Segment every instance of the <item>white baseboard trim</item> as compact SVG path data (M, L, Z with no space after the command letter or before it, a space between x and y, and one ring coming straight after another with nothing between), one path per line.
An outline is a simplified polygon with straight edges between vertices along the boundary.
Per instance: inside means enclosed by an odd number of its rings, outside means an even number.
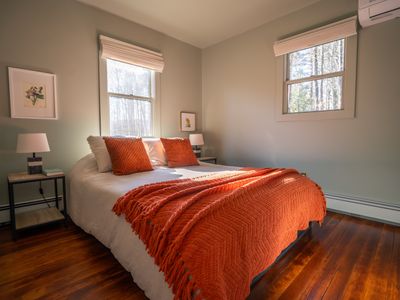
M327 209L336 212L352 215L377 221L400 226L400 205L391 204L385 203L363 198L357 197L326 193L325 195L327 202ZM0 224L9 222L9 209L8 205L0 205ZM26 211L33 208L31 207L23 207L18 209L18 211ZM47 207L45 203L40 205L35 205L36 208L42 208ZM62 208L62 201L59 202ZM53 198L49 198L50 201Z
M326 193L327 209L341 213L348 214L381 222L399 226L400 224L400 205L385 203L368 199L358 197L341 195L333 194Z

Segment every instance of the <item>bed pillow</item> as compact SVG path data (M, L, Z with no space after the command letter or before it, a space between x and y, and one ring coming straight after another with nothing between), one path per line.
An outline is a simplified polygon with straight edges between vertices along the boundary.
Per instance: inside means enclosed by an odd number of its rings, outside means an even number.
M112 164L112 170L115 175L126 175L139 172L149 171L153 170L149 157L146 151L143 143L141 138L125 138L107 137L103 137L110 156Z
M143 138L143 143L149 156L151 162L153 166L163 166L167 165L167 161L164 148L162 143L159 138Z
M160 138L161 141L164 147L168 163L168 167L179 167L186 166L199 165L198 161L192 149L189 139L177 138L168 139L164 138Z
M88 142L91 150L95 157L99 173L100 172L109 172L112 170L112 166L111 159L109 154L104 140L103 137L99 136L89 136L87 139Z

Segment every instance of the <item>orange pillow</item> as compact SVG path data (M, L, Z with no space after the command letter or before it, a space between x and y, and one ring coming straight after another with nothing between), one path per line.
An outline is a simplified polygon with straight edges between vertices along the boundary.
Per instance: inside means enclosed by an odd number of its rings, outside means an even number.
M161 141L165 150L166 155L168 164L168 167L179 167L186 166L199 165L198 161L192 149L189 139L175 138L171 139L161 138Z
M126 175L138 172L148 171L153 170L151 163L142 141L141 138L126 138L104 137L104 140L111 159L112 165L112 170L115 175Z

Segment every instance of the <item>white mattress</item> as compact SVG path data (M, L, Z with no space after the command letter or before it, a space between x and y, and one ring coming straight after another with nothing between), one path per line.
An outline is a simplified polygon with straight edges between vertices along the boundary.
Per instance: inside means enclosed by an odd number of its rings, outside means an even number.
M133 174L125 176L116 176L111 173L98 173L94 156L89 154L76 163L70 174L70 196L68 200L68 213L75 224L94 236L103 244L110 249L115 257L125 269L131 273L134 281L144 292L148 298L160 300L173 299L173 294L165 281L163 273L159 271L152 258L147 252L143 243L131 229L130 224L126 222L123 216L119 217L112 212L112 208L117 199L122 195L134 188L145 184L182 178L191 178L217 172L235 171L239 168L202 163L198 166L178 168L157 167L154 171Z

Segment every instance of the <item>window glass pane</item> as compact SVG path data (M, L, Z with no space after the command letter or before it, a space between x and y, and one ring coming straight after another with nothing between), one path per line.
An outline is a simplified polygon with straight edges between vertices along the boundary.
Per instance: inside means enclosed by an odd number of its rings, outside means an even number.
M152 136L152 111L151 102L147 101L128 99L116 97L109 97L110 109L110 135L145 136Z
M107 59L107 74L108 92L128 95L132 95L146 97L151 97L151 70L132 65L109 59Z
M288 113L310 112L317 111L321 111L338 110L343 109L342 104L342 75L337 77L326 78L319 80L307 81L288 85Z
M344 38L333 42L298 51L288 54L289 70L288 79L293 80L318 75L327 74L344 70Z

